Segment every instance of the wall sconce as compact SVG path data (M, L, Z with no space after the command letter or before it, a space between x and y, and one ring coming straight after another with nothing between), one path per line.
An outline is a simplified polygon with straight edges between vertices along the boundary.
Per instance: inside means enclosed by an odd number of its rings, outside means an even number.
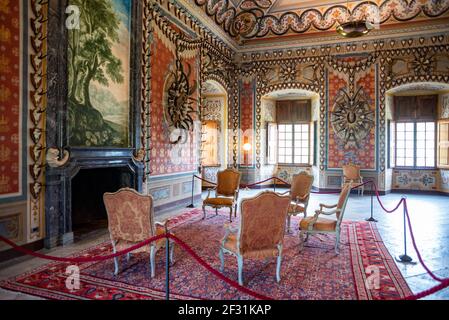
M249 165L249 153L252 149L252 145L250 143L246 143L243 145L244 155L244 165Z
M249 143L245 143L243 146L243 150L247 152L251 151L252 147L253 146Z

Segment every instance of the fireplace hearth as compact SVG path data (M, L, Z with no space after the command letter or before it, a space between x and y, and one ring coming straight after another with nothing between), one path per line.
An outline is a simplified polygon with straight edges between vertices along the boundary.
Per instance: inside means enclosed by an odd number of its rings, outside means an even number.
M74 234L75 240L79 239L95 230L108 228L107 213L103 201L103 194L107 192L115 192L124 187L132 187L132 172L126 167L118 168L108 168L86 169L80 171L72 180L71 184L72 226L72 230Z

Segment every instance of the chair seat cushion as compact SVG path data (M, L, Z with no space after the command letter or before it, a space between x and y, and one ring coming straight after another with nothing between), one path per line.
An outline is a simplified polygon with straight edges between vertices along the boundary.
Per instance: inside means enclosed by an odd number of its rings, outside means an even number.
M313 227L313 230L318 231L335 231L336 229L337 222L338 221L324 218L318 218ZM302 219L300 223L300 229L303 230L308 230L310 224L314 218L315 217L308 217L303 219Z
M304 213L305 211L304 207L295 203L291 203L289 206L288 211L289 214L298 213Z
M273 257L277 257L279 253L278 249L276 248L263 248L246 252L245 252L241 255L245 258L259 259L263 259ZM238 253L237 242L238 233L230 233L226 239L223 240L225 240L224 245L223 247L228 250L232 252L237 254Z
M234 202L233 203L233 198L230 198L220 197L218 198L211 198L205 199L203 203L204 205L219 206L233 206Z

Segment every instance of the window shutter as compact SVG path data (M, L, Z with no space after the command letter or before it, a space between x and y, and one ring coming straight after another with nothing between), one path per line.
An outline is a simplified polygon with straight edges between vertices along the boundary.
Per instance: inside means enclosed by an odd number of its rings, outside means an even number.
M312 115L311 114L311 100L287 100L283 101L277 101L277 122L282 124L283 123L298 123L311 122Z
M428 95L426 96L396 96L394 99L394 119L397 121L413 121L417 120L422 121L431 121L435 120L437 116L438 95Z

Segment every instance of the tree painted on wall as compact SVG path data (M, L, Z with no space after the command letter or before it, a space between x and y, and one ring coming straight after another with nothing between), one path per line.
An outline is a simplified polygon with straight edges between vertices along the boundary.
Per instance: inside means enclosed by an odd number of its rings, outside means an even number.
M94 82L106 88L112 83L124 83L123 68L121 59L113 54L113 46L120 42L119 32L121 21L119 15L114 7L112 0L71 0L69 4L78 6L80 13L80 23L78 29L69 30L68 59L68 68L69 74L68 87L70 142L71 146L127 146L128 140L127 129L119 128L119 124L106 120L92 99ZM100 103L111 103L104 96Z

